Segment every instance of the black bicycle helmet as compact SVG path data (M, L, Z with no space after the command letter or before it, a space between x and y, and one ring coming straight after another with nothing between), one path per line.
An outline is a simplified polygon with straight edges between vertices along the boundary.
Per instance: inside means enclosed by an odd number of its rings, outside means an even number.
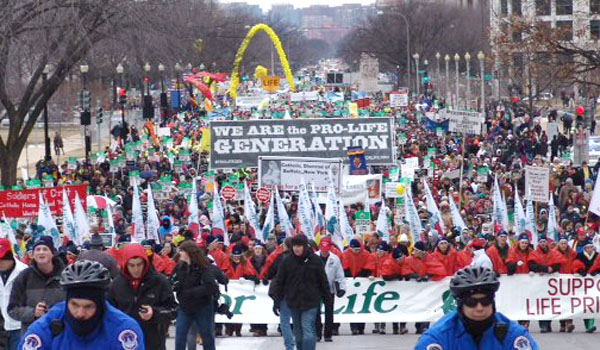
M61 276L60 283L64 288L77 287L92 287L94 286L102 288L106 287L110 280L109 271L99 262L87 260L79 260L64 269Z
M456 299L465 294L471 294L475 292L494 293L499 289L500 282L498 280L497 275L493 270L483 267L465 267L457 272L450 282L450 291Z

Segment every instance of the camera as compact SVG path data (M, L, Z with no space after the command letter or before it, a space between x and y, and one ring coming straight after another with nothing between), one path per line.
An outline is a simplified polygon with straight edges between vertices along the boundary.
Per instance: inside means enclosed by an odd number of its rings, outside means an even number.
M227 316L228 319L231 319L234 315L229 309L229 305L224 303L219 305L216 308L216 313L219 314Z

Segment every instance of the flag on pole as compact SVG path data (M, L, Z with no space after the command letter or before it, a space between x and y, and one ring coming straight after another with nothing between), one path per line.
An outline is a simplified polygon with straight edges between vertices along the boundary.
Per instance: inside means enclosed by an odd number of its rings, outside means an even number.
M533 201L531 197L529 192L527 196L526 217L526 231L529 231L531 234L531 242L535 248L538 242L538 235L536 231L535 219L535 215Z
M212 232L214 236L222 235L224 239L224 243L227 247L230 243L224 220L224 213L218 189L218 185L215 181L214 186L213 200L212 221Z
M299 200L298 207L298 213L297 213L300 225L300 231L310 239L314 239L313 214L313 210L312 206L307 189L306 183L303 176L301 179L300 188Z
M43 198L41 191L39 194L39 202L38 219L37 223L38 227L38 235L47 235L52 237L55 248L59 249L61 245L61 242L58 229L57 229L55 221L52 216L49 206L45 202Z
M76 242L76 238L78 234L74 218L73 213L70 206L68 197L65 189L63 188L62 198L63 208L63 233L70 241Z
M75 228L76 226L77 234L73 242L77 245L81 245L83 242L83 237L88 234L89 236L90 228L85 210L84 210L79 197L77 193L76 194L74 212Z
M493 191L493 205L492 220L494 232L498 231L495 225L498 225L503 230L508 231L508 218L506 210L506 206L503 200L496 175L495 177Z
M423 230L421 222L416 208L412 197L411 188L407 186L405 193L405 220L407 220L412 236L413 242L417 242L421 240L421 233Z
M339 219L341 210L338 206L338 201L336 196L335 189L331 180L328 189L327 198L325 212L326 232L332 237L332 241L341 249L343 246L342 242L344 237L342 236Z
M132 242L140 243L141 241L145 239L145 232L144 228L143 215L141 206L141 202L136 178L132 178L133 184L133 188L132 211Z
M556 216L555 207L552 193L550 193L549 206L548 210L549 214L548 216L547 235L557 242L559 241L558 236L559 238L559 231L557 223Z
M458 227L461 233L461 238L463 238L463 242L465 242L464 237L462 237L462 233L465 228L467 228L467 227L457 207L453 196L449 194L449 206L451 214L452 220L454 226Z
M426 197L426 205L428 213L429 218L429 222L431 229L437 230L439 234L443 234L445 231L445 226L443 222L441 214L434 199L432 195L429 187L426 180L423 180Z
M250 233L253 237L256 237L260 242L261 238L258 234L260 231L259 218L257 214L255 202L252 199L251 194L246 181L244 181L244 216L249 225Z
M151 186L148 186L147 222L147 239L153 240L157 243L160 243L160 239L159 237L158 230L160 227L160 223L155 205L152 191ZM191 196L194 196L193 192Z
M341 232L346 242L350 242L354 237L354 232L349 222L341 196L339 199L339 208L340 228ZM339 247L341 248L342 246L340 243Z
M515 186L514 210L514 224L515 222L514 229L515 233L518 235L525 232L526 226L526 218L524 209L519 196L518 190Z
M202 238L200 234L199 212L198 208L197 195L197 186L195 178L192 183L192 191L190 200L189 209L190 214L188 218L188 228L195 238L197 243L201 243Z
M368 216L370 217L371 212L370 211L370 204L369 191L367 190L365 190L364 207L364 211L369 214Z
M13 252L21 259L24 257L25 253L21 246L18 242L15 235L13 227L10 224L3 211L2 222L0 225L0 230L1 236L7 238L11 244Z
M382 205L379 211L379 212L376 224L376 231L377 233L384 241L389 243L389 237L390 225L388 221L388 217L387 215L388 209L384 204L382 201Z
M270 196L270 200L269 205L265 219L263 224L262 233L262 241L266 243L268 236L273 229L275 225L274 214L274 196Z
M111 210L110 206L108 206L105 208L106 212L108 225L107 230L108 228L108 233L112 234L113 238L115 237L116 231L114 225L112 210Z
M316 193L314 188L314 184L311 184L312 194L311 199L314 209L314 227L315 237L317 234L322 235L325 228L325 222L322 210L318 202L318 197Z
M292 237L294 233L294 228L292 223L287 212L287 210L281 198L277 187L275 187L275 201L277 208L277 213L279 220L279 222L283 230L286 234L286 237Z

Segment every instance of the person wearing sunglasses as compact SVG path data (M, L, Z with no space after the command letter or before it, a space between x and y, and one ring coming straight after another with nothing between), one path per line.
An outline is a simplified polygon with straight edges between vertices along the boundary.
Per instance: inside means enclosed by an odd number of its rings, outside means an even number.
M415 350L468 350L475 349L498 350L518 349L529 350L537 350L538 346L525 328L496 311L495 300L495 294L500 284L497 275L492 269L481 267L467 267L458 271L450 282L450 290L457 303L457 310L447 314L423 334L415 346Z

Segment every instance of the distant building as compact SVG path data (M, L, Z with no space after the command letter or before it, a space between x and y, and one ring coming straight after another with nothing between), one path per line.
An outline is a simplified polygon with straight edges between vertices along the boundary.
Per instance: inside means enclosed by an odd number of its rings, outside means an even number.
M246 15L251 16L257 18L263 18L263 13L261 7L258 5L254 5L243 2L234 2L232 3L219 3L219 7L224 10L225 14L236 15Z

